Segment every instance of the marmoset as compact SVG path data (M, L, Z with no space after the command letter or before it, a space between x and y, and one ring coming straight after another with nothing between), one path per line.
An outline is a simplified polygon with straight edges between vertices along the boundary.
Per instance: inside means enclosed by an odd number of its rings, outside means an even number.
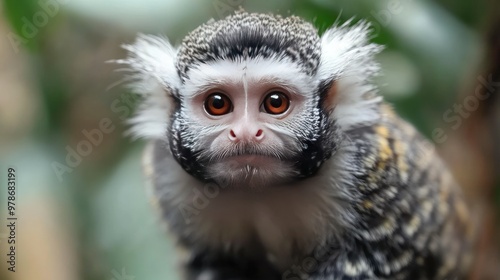
M469 212L458 186L431 144L414 127L398 117L378 93L373 78L381 71L374 57L383 47L370 42L370 24L364 21L336 24L320 35L312 24L296 16L283 16L240 11L220 20L210 20L187 35L178 47L173 47L165 37L140 34L135 42L124 46L128 53L127 57L116 62L129 69L128 78L133 91L143 97L137 113L131 120L133 134L151 140L145 154L145 171L150 181L155 201L183 253L180 257L185 279L464 279L468 272L474 235Z

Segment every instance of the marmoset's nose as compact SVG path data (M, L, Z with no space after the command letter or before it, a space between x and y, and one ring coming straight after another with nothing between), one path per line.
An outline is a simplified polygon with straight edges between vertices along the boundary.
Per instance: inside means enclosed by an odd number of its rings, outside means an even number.
M244 119L233 125L229 131L229 136L228 134L229 139L233 142L241 142L239 141L248 142L260 142L264 137L264 131L260 126L253 123L247 121Z

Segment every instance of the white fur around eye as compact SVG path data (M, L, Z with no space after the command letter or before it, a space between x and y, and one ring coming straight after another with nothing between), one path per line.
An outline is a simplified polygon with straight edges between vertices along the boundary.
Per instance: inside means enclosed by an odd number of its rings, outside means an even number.
M285 87L290 87L296 89L297 93L309 97L315 94L314 90L317 84L315 80L300 70L297 64L285 59L280 60L274 57L267 58L257 57L242 61L224 60L220 60L198 65L188 72L189 77L181 89L181 94L187 98L191 98L198 93L209 84L216 82L221 83L229 83L236 84L243 81L245 76L251 82L268 81L277 83Z

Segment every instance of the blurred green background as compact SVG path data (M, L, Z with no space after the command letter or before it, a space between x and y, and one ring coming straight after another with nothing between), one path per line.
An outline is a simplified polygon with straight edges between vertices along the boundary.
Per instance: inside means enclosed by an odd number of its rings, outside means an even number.
M71 280L75 279L106 280L177 279L173 242L166 234L149 202L141 169L140 158L144 143L123 137L127 127L124 120L131 115L136 104L133 96L117 83L121 78L116 66L104 62L125 56L120 44L131 42L138 32L164 34L177 45L186 33L211 18L217 19L225 17L240 6L249 11L270 12L284 15L295 14L313 22L321 32L336 21L367 19L374 24L373 41L385 45L387 49L378 57L383 69L383 75L377 79L381 92L402 116L414 123L427 137L433 138L434 129L442 129L447 137L445 141L435 138L443 155L466 189L467 195L484 198L485 208L495 213L495 195L498 206L499 147L500 101L492 97L480 102L477 108L463 119L463 125L455 129L442 117L445 112L460 104L481 84L479 77L487 78L495 73L500 47L496 52L491 42L500 37L500 29L495 27L500 16L498 1L352 0L265 1L225 0L0 0L0 184L2 188L0 199L2 226L0 230L1 267L0 278L39 280ZM8 272L4 253L7 249L6 212L6 167L15 167L17 176L17 273ZM110 129L99 137L93 134L105 121ZM72 152L79 147L87 152L77 157ZM89 141L88 134L94 135L95 143ZM490 232L489 239L496 240L496 235Z

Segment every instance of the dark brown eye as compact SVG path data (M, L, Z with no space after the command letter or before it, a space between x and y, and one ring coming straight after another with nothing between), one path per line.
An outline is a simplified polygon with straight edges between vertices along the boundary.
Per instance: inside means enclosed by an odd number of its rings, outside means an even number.
M263 106L266 112L270 114L281 114L287 111L289 107L290 102L287 96L281 92L275 91L276 92L272 92L267 95L264 101Z
M205 101L204 106L206 111L211 115L217 116L226 114L230 112L232 108L232 105L230 99L225 95L221 93L214 93L210 95L209 95Z

